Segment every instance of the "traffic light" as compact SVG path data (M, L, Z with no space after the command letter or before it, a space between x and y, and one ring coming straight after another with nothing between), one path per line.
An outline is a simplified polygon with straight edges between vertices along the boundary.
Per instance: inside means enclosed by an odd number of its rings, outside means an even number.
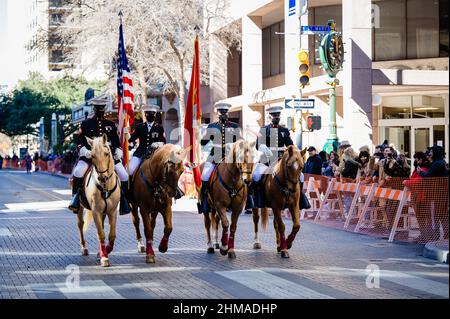
M307 119L307 126L308 130L312 131L315 130L320 130L321 128L321 116L308 116Z
M299 65L300 80L299 78L300 83L303 87L310 84L309 82L310 80L310 72L309 51L307 50L301 49L298 55Z

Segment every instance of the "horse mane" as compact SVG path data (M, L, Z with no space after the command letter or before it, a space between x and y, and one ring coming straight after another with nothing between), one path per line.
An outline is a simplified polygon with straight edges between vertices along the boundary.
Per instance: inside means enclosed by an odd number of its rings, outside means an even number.
M149 160L145 160L143 164L142 163L142 168L146 169L147 170L151 165L152 169L152 172L159 174L160 170L164 165L170 158L171 154L179 148L178 146L171 144L165 144L157 149Z

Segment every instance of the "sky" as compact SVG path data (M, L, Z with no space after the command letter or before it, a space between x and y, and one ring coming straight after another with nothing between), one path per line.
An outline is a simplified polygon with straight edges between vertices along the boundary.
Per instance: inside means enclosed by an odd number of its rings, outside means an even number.
M5 59L6 61L6 55L7 35L7 29L8 25L7 20L7 0L0 0L0 70L6 70ZM4 71L0 71L0 80L0 85L3 84L3 75L1 75Z

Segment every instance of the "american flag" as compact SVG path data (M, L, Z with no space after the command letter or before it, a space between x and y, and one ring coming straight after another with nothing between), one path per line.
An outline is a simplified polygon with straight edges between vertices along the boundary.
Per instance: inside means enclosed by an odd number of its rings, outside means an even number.
M122 22L119 28L118 62L117 67L118 71L117 84L118 106L119 124L119 132L122 149L124 153L123 162L124 166L128 164L128 139L127 134L129 130L129 126L133 124L134 120L134 111L133 106L134 100L134 96L132 92L133 84L131 77L131 74L127 58L125 49Z

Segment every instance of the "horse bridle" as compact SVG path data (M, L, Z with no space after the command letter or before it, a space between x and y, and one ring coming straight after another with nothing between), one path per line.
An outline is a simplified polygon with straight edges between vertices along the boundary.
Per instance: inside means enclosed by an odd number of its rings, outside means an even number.
M289 179L288 172L288 170L287 159L284 164L285 164L284 170L285 184L287 185L282 185L282 184L277 174L275 174L274 178L282 193L288 200L291 194L295 194L297 189L298 179L294 182ZM289 183L293 184L294 188L295 189L290 189L289 187Z
M228 192L231 199L234 199L239 193L246 185L244 182L241 187L237 188L239 189L229 187L225 182L219 172L218 168L223 161L223 160L217 164L216 169L218 178L221 185L224 189ZM232 181L234 184L238 182L243 179L240 178L236 181L232 176L231 172L228 168L227 165L225 168L231 177ZM245 171L243 171L239 166L238 168L239 172L242 177L244 173L245 174L251 174L251 172Z
M153 172L151 166L149 166L151 176L153 177L153 181L151 184L148 179L144 174L142 168L140 171L140 175L144 182L147 186L150 191L154 190L154 196L157 198L161 199L161 193L165 193L164 189L168 187L172 188L176 190L177 186L173 187L175 186L170 185L166 182L166 178L168 171L168 164L177 164L171 160L168 160L165 164L165 174L163 174L163 179L162 181L158 181L155 177L156 176Z
M116 179L116 182L114 187L110 190L107 189L107 184L110 179L114 176L115 173L113 169L113 172L108 176L106 176L104 182L100 182L97 178L94 177L94 183L97 188L101 193L102 197L104 200L108 199L111 195L117 189L118 185L118 179ZM98 176L102 175L102 176L110 170L110 160L108 163L107 169L103 171L98 170L97 166L93 163L93 166ZM92 176L92 171L91 174Z

